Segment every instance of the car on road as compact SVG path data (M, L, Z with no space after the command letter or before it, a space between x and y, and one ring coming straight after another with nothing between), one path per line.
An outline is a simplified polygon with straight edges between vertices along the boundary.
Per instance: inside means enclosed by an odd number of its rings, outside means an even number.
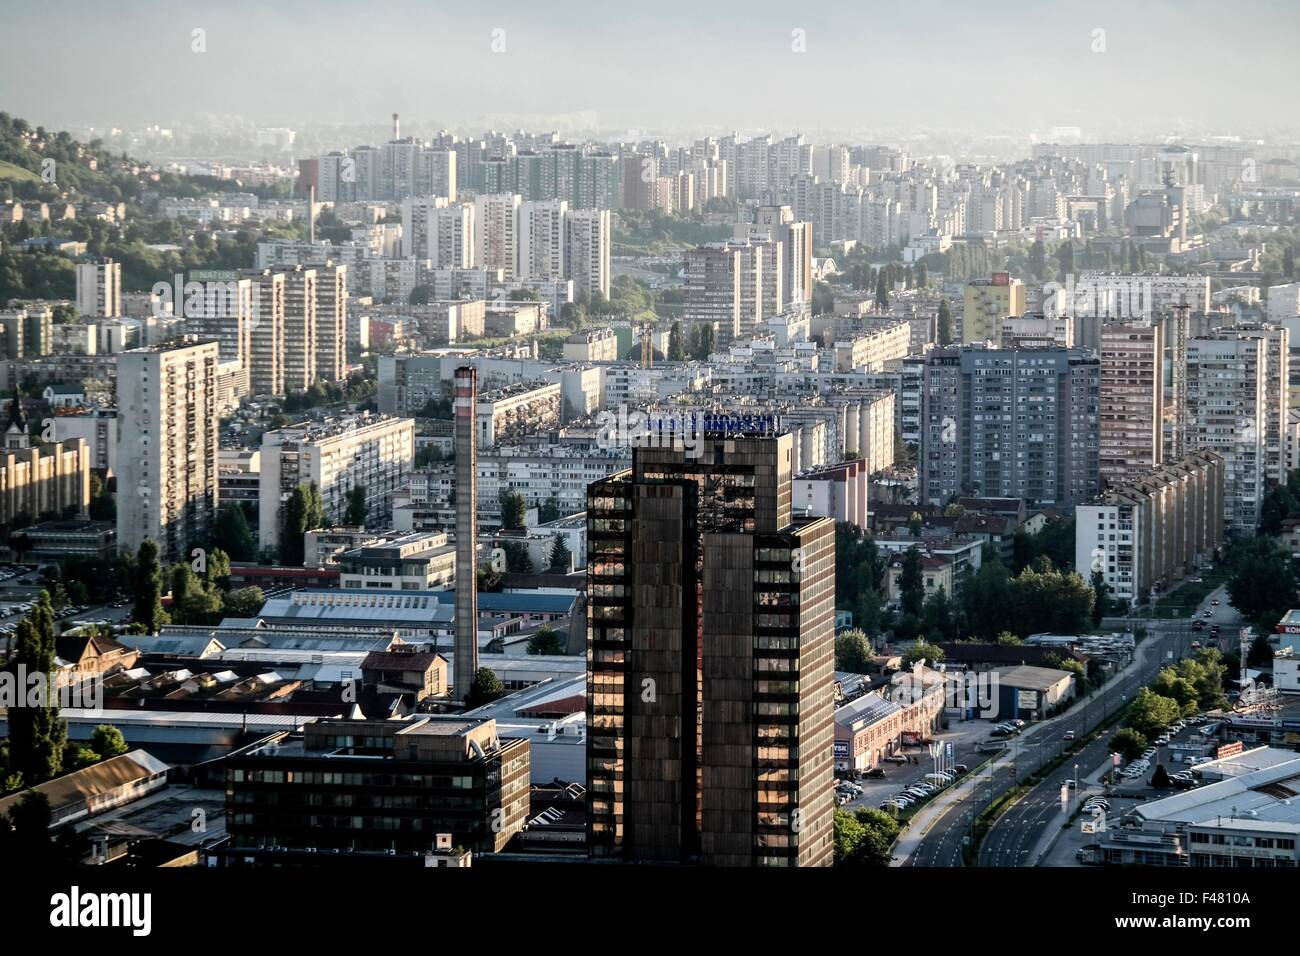
M1022 729L1026 726L1026 722L1022 719L1015 719L1009 722L1011 725L1018 729Z
M1195 620L1192 624L1192 628L1197 631L1204 630L1206 626L1205 622L1202 620ZM1195 643L1193 646L1197 646Z
M1220 600L1216 598L1211 600L1211 605L1213 606L1217 606L1220 604Z
M908 763L907 757L899 754L893 754L882 758L886 761L898 764L904 764Z
M863 777L870 778L882 778L886 775L883 767L875 766L863 771Z
M1213 611L1207 609L1202 616L1207 619L1213 617Z
M954 765L953 770L959 775L967 773L968 769L967 765L958 763Z
M1076 739L1076 732L1072 730L1065 732L1062 739L1066 741L1071 741Z

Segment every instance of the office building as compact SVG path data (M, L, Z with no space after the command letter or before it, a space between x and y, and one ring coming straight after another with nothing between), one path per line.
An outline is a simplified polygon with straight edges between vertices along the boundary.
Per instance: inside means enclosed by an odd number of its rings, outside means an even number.
M441 842L477 853L499 852L521 830L529 812L530 755L529 740L499 736L495 720L445 716L424 716L405 720L322 719L307 723L300 734L280 732L231 758L226 765L228 864L234 866L322 865L333 862L355 863L364 858L413 860L417 867Z
M631 468L588 488L588 852L592 857L729 866L810 866L831 864L832 816L834 523L829 518L793 519L790 435L769 433L736 434L719 421L719 431L706 430L700 458L670 447L638 447Z
M147 537L157 543L164 564L188 556L190 547L211 542L218 499L218 409L217 405L219 346L213 342L126 351L117 357L118 419L131 425L118 430L117 538L119 546L133 554Z

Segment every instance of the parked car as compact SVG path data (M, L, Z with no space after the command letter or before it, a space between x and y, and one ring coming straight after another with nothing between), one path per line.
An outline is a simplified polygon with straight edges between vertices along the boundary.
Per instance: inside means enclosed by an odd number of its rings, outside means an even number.
M885 776L885 772L884 768L877 766L869 768L863 772L863 776L869 778L882 778Z

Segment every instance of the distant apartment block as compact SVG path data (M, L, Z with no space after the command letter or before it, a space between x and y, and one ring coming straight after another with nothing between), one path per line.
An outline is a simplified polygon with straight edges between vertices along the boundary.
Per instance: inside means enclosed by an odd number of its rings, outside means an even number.
M78 311L83 320L95 317L110 317L123 315L122 307L121 264L110 259L93 259L76 265L76 302Z
M391 515L391 496L403 486L413 464L415 423L412 419L362 414L335 422L301 424L266 432L262 437L259 483L259 541L262 547L278 547L280 536L279 514L283 501L300 485L313 484L320 490L327 525L341 525L350 489L357 486L364 487L369 522L385 523Z
M1026 306L1024 282L1010 277L1007 273L994 273L989 279L978 279L970 281L965 285L961 342L968 343L992 342L996 346L1001 345L1001 331L1005 318L1023 316Z
M1098 470L1103 486L1117 485L1150 472L1161 459L1163 412L1163 342L1161 325L1119 324L1103 325L1100 331L1100 367L1099 401L1100 431Z
M1224 540L1224 459L1212 451L1198 451L1180 460L1162 465L1147 473L1113 486L1094 501L1078 505L1075 515L1075 569L1086 578L1094 571L1102 572L1109 598L1131 604L1144 603L1207 562Z
M934 350L926 356L921 414L920 499L943 506L953 495L1024 498L1038 504L1067 508L1098 493L1097 453L1099 440L1099 361L1085 350L1055 349L1016 351L968 348Z

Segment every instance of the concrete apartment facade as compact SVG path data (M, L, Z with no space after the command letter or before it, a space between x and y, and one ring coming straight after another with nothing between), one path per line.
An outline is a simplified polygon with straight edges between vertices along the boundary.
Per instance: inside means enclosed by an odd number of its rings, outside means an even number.
M192 544L210 541L218 502L218 390L219 346L214 341L155 349L132 350L118 355L118 413L121 421L132 423L132 428L118 428L118 486L117 523L119 547L134 553L146 537L156 541L163 563L176 561L187 555Z
M1103 486L1117 485L1150 472L1161 458L1163 395L1162 367L1163 349L1161 325L1111 324L1101 328L1099 402L1100 430L1098 458L1098 473Z
M1139 604L1177 582L1208 561L1223 541L1225 460L1213 451L1199 451L1108 489L1096 501L1079 505L1076 512L1075 568L1086 577L1101 570L1111 599Z

